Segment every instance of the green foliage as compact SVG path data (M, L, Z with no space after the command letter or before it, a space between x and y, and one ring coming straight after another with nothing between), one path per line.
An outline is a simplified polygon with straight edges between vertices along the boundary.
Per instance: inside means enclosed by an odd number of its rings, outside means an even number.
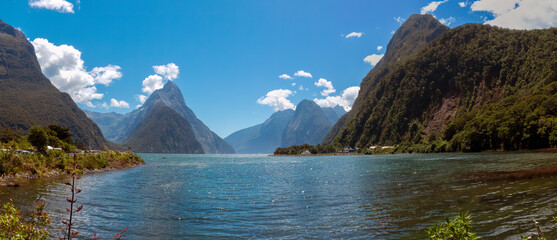
M306 151L307 150L313 154L328 154L335 153L341 150L340 146L328 144L319 144L315 146L306 143L306 144L299 145L295 145L288 147L280 148L280 147L275 150L274 155L298 155Z
M13 150L5 152L0 152L0 175L12 175L18 173L27 173L40 176L50 171L64 171L69 169L72 158L70 155L60 151L48 151L44 154L19 154ZM139 156L130 152L106 151L107 152L78 154L77 157L79 164L83 169L90 170L108 168L121 169L144 163Z
M43 227L50 223L50 219L44 211L44 201L35 207L35 212L31 213L32 220L26 220L10 201L9 203L3 204L2 211L0 211L0 239L20 240L35 239L40 240L48 238L49 232Z
M28 136L28 140L38 151L43 153L46 152L47 145L49 141L49 137L44 129L39 126L33 126L29 131Z
M364 80L360 94L344 124L333 141L342 145L363 148L373 145L392 145L406 143L417 145L432 142L427 139L431 135L441 137L450 144L445 146L451 151L511 150L543 148L557 145L557 49L557 28L527 31L511 30L479 24L467 24L444 33L419 52L372 71ZM417 146L417 150L421 152L424 146Z
M445 222L440 223L426 230L429 239L436 240L469 240L480 239L480 237L476 234L472 232L472 220L470 215L466 212L460 212L459 215L452 219L446 219Z
M16 141L20 139L21 137L18 133L11 128L10 127L0 128L0 142L3 143L7 143L11 141Z

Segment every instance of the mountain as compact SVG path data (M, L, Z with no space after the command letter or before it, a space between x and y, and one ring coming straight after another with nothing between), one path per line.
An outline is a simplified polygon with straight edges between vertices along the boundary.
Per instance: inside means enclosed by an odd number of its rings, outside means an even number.
M322 141L324 135L330 128L342 115L346 113L343 108L338 106L334 108L320 108L312 101L304 100L297 106L296 111L290 109L274 113L265 122L233 133L224 139L233 146L237 153L273 153L278 147L285 146L291 146L290 142L297 142L295 141L317 143ZM321 126L328 129L319 129L319 133L303 135L302 132L314 133L316 126ZM283 135L294 139L283 140Z
M226 142L213 132L200 120L196 116L190 108L186 104L180 90L174 82L168 81L163 88L155 91L151 95L141 107L125 115L121 119L118 115L97 113L91 114L92 118L105 128L104 133L113 141L117 143L137 143L146 141L137 139L142 137L148 139L151 135L138 135L131 139L133 133L139 131L138 128L149 126L156 126L156 123L145 123L146 120L153 121L161 120L153 116L147 117L156 111L160 108L167 107L173 110L175 114L171 114L167 110L162 112L169 116L177 115L189 124L184 128L191 128L192 136L187 137L195 140L202 146L202 151L195 150L187 153L234 153L234 149ZM188 131L184 131L179 133L167 135L168 138L174 138L174 141L181 141L188 142L191 140L183 138ZM159 131L164 132L173 133L165 128L170 128L183 120L174 119L168 121L169 125L160 125ZM168 150L161 148L150 148L146 149L144 145L135 145L137 151L145 151L154 152ZM106 124L102 120L113 121L111 124ZM180 148L176 148L176 152L182 152Z
M399 54L399 60L383 59L382 68L373 68L362 82L361 90L352 110L340 119L328 135L326 141L343 146L356 146L361 148L373 145L390 145L403 143L418 144L437 142L452 151L478 151L492 149L511 150L557 146L557 40L557 28L537 30L512 30L478 24L468 24L440 33L430 30L441 24L428 15L412 15L393 36L387 50L388 55L398 55L390 52L401 50L393 47L395 42L403 45L417 45L411 42L405 43L409 35L428 33L429 37L423 38L428 44L409 53ZM410 29L405 38L401 38L402 29Z
M193 130L189 122L182 117L171 108L166 106L161 106L148 113L145 117L130 134L129 138L122 144L129 146L142 152L155 153L193 153L198 154L205 153L200 143L195 139Z
M104 134L105 138L110 139L115 137L112 135L105 135L108 133L112 133L111 129L114 129L125 117L125 115L114 112L104 113L100 113L87 110L83 110L87 116L88 117L96 123Z
M9 127L24 135L32 125L38 125L46 126L54 124L69 128L75 142L83 142L89 147L95 149L111 145L105 139L99 127L79 108L67 93L60 92L42 73L36 57L33 45L27 40L23 33L0 20L0 128Z
M358 131L361 131L362 122L355 122L358 114L368 114L364 109L371 106L366 101L373 90L376 90L377 83L387 74L388 74L394 65L401 62L424 49L428 44L442 34L450 29L446 26L442 24L431 15L420 15L414 14L407 19L394 34L387 46L386 51L383 57L370 71L364 78L360 85L360 90L358 96L353 105L352 110L343 116L333 127L324 140L325 143L331 143L338 134L341 129L348 123L358 125Z
M306 143L314 145L321 143L329 130L330 130L333 124L327 117L320 107L314 102L310 100L302 100L297 106L293 117L288 124L282 136L281 146L285 146L298 145Z
M273 114L265 122L233 133L224 139L226 141L232 145L237 153L270 153L274 152L276 148L280 146L283 132L294 115L294 110L288 109L289 110L280 111Z

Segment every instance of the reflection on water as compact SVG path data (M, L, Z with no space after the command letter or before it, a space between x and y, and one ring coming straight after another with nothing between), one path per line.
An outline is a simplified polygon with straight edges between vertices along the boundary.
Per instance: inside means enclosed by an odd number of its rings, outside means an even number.
M107 239L127 226L129 239L201 237L222 238L355 238L412 239L425 237L424 229L461 210L470 211L475 221L474 229L483 236L500 239L517 237L517 233L533 232L532 218L538 220L547 231L557 228L550 220L552 216L557 216L557 176L516 181L470 182L464 181L462 176L470 172L483 171L514 170L553 165L557 165L557 155L540 153L517 154L513 153L484 153L480 154L431 154L359 156L297 157L269 157L261 155L178 155L142 154L148 165L128 170L87 174L78 183L83 190L77 200L86 207L76 216L80 224L76 227L80 232L93 233ZM53 228L59 228L66 206L65 196L69 193L63 177L59 178L34 180L18 188L0 188L0 201L14 200L15 204L26 210L39 199L47 199L47 209L54 218Z

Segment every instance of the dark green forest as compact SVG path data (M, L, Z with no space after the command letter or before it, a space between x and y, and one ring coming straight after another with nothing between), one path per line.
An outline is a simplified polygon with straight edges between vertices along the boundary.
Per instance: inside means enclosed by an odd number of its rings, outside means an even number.
M544 148L557 145L557 29L529 30L511 30L479 24L467 24L448 31L438 37L420 52L401 60L380 72L378 80L365 98L358 98L356 105L360 106L350 119L344 124L332 142L336 145L364 148L374 145L407 145L441 143L445 147L434 151L458 151L513 150Z

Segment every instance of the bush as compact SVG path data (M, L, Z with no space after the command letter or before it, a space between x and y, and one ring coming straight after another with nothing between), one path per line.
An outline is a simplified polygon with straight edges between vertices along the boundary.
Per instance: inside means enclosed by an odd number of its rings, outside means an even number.
M472 223L471 216L466 212L460 212L459 215L452 219L446 219L446 221L439 224L437 224L433 227L426 230L428 235L429 239L436 240L470 240L479 239L481 238L471 231L472 230L471 223Z

